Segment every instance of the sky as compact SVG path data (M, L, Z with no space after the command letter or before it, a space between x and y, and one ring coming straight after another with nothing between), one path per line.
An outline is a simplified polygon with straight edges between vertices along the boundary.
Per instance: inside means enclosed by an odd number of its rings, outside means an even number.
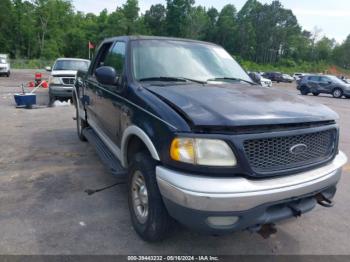
M333 38L340 43L343 42L350 33L350 1L348 0L295 0L280 0L284 7L292 10L296 16L301 26L308 31L314 32L316 27L321 30L320 37L324 35L330 38ZM76 10L84 12L90 12L98 14L102 9L107 8L111 12L115 10L117 6L122 6L125 2L125 0L72 0ZM239 11L246 1L242 0L196 0L196 5L200 5L208 7L214 7L219 10L226 4L233 4ZM149 9L151 5L159 3L166 4L166 0L139 0L140 9L142 13ZM258 0L262 3L271 3L273 0Z

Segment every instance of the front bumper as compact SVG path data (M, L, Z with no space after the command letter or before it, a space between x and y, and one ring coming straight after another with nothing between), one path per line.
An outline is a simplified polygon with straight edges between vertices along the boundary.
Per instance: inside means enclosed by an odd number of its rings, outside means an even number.
M50 96L52 96L62 98L71 98L72 96L74 87L73 86L61 85L50 85L49 88L49 92Z
M10 72L11 71L7 68L0 68L0 74L6 74Z
M258 217L254 210L257 209L261 217L267 209L278 209L278 205L299 201L306 202L299 208L304 212L311 210L315 204L314 195L320 192L327 193L329 197L333 197L335 191L335 187L341 176L341 167L348 161L344 153L340 152L332 162L325 166L309 171L288 176L253 180L241 177L233 178L218 178L190 175L171 170L164 167L158 166L156 170L157 180L160 191L170 214L182 223L195 227L201 225L202 231L207 229L211 231L216 229L204 221L211 216L225 216L232 215L237 216L241 219L236 223L219 230L235 230L253 225L257 220L247 221L246 214L250 216L252 211L252 217ZM284 218L290 217L294 214L290 212L282 214L279 212L286 206L283 205L276 216L270 216L269 222L275 221ZM189 221L191 217L197 217L197 222ZM192 214L184 217L184 214ZM207 227L203 228L204 223Z

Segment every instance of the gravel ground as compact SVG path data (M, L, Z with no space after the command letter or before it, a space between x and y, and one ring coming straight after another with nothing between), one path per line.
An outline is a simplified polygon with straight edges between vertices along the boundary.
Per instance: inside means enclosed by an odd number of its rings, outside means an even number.
M156 244L144 243L134 232L130 223L125 185L90 196L84 193L85 189L102 187L113 183L114 179L107 171L90 145L79 141L75 133L74 107L68 104L49 108L44 107L31 110L18 109L14 108L13 94L20 91L19 85L34 78L34 70L14 70L10 78L0 78L0 143L1 147L0 164L0 254L209 254L213 255L228 254L350 254L350 191L349 164L345 168L344 174L338 190L335 207L331 209L317 207L314 211L296 219L292 219L278 224L278 233L266 240L256 234L241 232L221 237L204 236L190 231L179 226L171 238ZM340 114L341 138L340 148L350 157L350 101L345 99L335 99L322 95L318 97L308 96L307 99L323 103ZM48 104L47 90L41 89L39 97L39 104L44 105ZM295 84L282 84L277 87L296 94Z

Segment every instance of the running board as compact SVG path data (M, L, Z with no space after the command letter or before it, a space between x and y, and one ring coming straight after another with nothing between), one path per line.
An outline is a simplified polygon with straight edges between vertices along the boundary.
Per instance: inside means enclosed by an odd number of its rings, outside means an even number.
M119 160L115 157L104 143L97 134L92 128L88 127L83 130L83 134L88 141L95 147L97 153L101 159L104 164L109 168L112 174L118 177L122 178L126 178L127 172L121 165Z

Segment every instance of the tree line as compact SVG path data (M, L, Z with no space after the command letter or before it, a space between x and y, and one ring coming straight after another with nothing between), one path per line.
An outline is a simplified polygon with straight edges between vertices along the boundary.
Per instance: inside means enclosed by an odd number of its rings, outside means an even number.
M315 63L319 62L336 65L346 69L350 69L350 34L343 43L338 43L333 39L326 37L320 37L320 32L316 29L312 32L303 30L292 11L287 9L278 1L274 1L270 4L263 4L256 0L248 0L239 12L234 5L228 4L218 11L215 7L207 8L195 4L195 0L168 0L163 4L153 5L141 15L138 0L127 0L125 4L110 13L104 10L97 15L90 13L86 14L75 10L71 0L0 0L0 53L8 53L12 58L41 59L54 59L59 56L87 58L88 54L87 46L89 41L97 44L106 37L135 34L166 36L189 38L213 42L221 45L240 61L248 61L259 64L277 64L287 66L293 66L299 63Z

